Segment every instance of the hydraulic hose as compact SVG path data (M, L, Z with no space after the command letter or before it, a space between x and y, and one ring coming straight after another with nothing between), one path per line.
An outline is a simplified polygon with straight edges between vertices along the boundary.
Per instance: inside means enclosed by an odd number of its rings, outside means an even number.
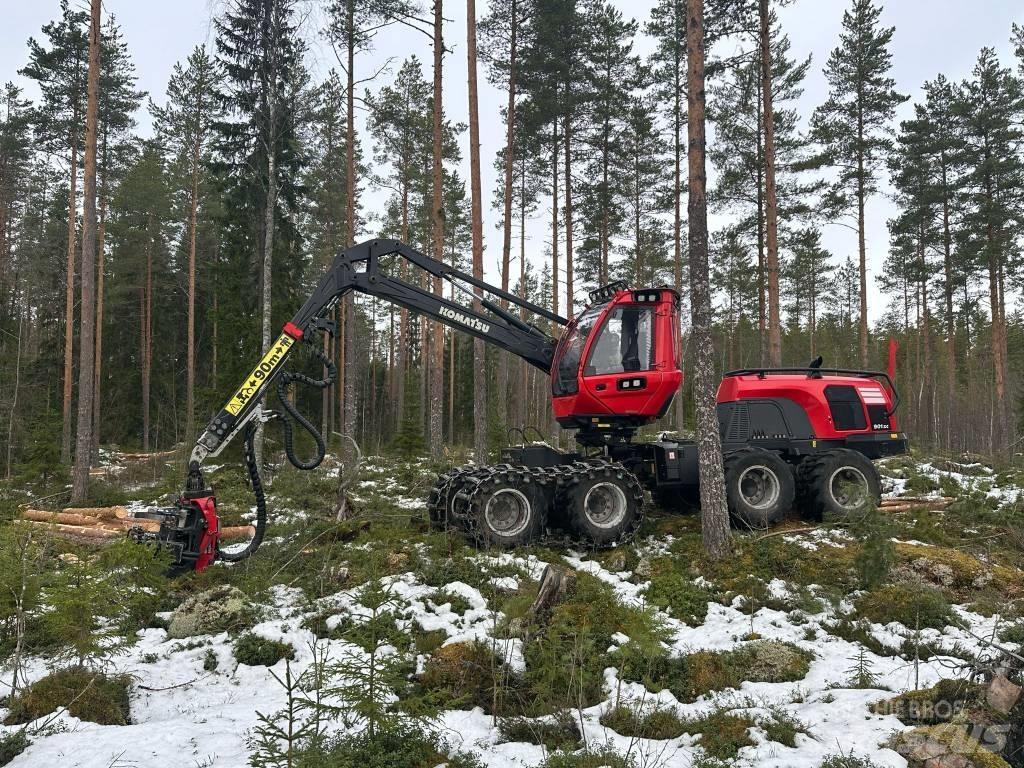
M256 501L256 516L255 531L253 537L244 549L237 552L231 552L219 550L217 555L219 559L229 562L238 562L246 559L256 552L263 540L266 528L267 516L266 500L254 447L254 439L258 428L255 423L249 423L246 428L244 446L245 462L247 471Z
M332 385L337 377L337 368L334 362L317 347L310 343L310 350L326 369L326 376L322 379L315 379L302 373L283 372L277 381L276 390L282 409L304 429L314 440L316 444L315 454L307 461L302 461L294 451L292 422L286 417L281 418L285 454L292 465L301 470L312 470L322 462L326 455L326 445L324 437L317 428L298 411L288 398L287 389L292 382L301 383L319 389L324 389Z
M281 417L285 452L290 462L298 469L309 470L316 468L326 456L326 444L321 432L293 406L287 396L287 387L293 382L305 384L322 390L333 384L337 376L337 367L320 349L310 344L311 352L322 362L327 372L323 379L317 379L298 373L284 372L277 381L277 394L283 410L311 435L316 443L316 451L311 459L304 461L295 454L293 442L293 427L288 417ZM266 499L255 451L254 441L258 426L253 422L247 425L245 433L244 450L246 468L256 502L256 518L254 535L245 548L236 552L218 551L218 558L228 562L238 562L246 559L255 553L261 544L265 534L267 519Z

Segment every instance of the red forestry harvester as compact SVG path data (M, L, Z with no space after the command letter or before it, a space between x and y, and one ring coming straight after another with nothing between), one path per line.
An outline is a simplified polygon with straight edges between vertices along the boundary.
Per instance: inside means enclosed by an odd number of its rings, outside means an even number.
M323 437L296 409L284 392L293 381L321 388L331 386L338 371L317 345L319 333L334 333L328 314L343 295L353 290L388 301L503 348L551 375L553 414L561 426L574 430L578 451L561 451L542 442L520 444L503 450L500 464L459 466L439 477L427 503L433 524L461 529L483 544L524 545L553 530L586 546L607 546L626 540L642 521L645 488L666 506L698 498L697 445L688 440L635 441L637 429L663 417L679 388L679 296L669 287L631 289L619 281L590 292L591 305L571 321L393 240L371 240L341 252L308 300L199 438L190 457L186 488L174 508L150 510L146 515L161 522L159 533L138 534L171 549L179 569L203 569L216 559L240 560L258 549L266 526L266 505L252 443L256 424L277 417L283 422L285 455L299 469L314 469L326 455ZM880 480L872 459L907 452L907 437L898 431L894 416L899 399L890 376L880 372L821 368L821 358L803 368L746 369L725 374L718 391L718 408L729 509L736 523L761 528L778 521L797 502L807 515L844 517L878 501ZM246 462L257 501L256 534L240 553L221 550L214 492L205 483L200 465L240 434L244 435ZM396 277L383 267L398 260L447 281L470 296L476 288L483 311L460 305ZM322 380L284 370L284 364L297 347L305 347L326 369ZM308 462L296 457L292 442L292 419L310 433L318 446ZM494 301L504 301L564 329L558 340ZM276 385L282 413L267 412L261 403L270 385Z

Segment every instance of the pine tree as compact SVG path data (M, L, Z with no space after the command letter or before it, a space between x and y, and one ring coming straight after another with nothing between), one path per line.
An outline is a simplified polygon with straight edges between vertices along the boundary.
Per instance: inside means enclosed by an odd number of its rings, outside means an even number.
M792 236L792 258L783 266L782 275L790 301L788 309L795 322L795 332L806 327L807 337L806 357L810 360L820 354L816 341L817 328L822 306L822 297L833 269L832 256L822 245L820 230L809 227L798 231Z
M22 90L9 82L4 84L0 99L0 300L5 308L10 305L7 295L14 290L12 271L15 246L19 226L23 224L24 212L19 210L27 193L26 186L29 182L29 174L32 155L32 118L29 101L22 98ZM0 314L0 323L6 319L4 315Z
M137 80L134 66L114 16L110 15L103 29L100 59L100 75L98 183L98 208L95 363L95 374L93 416L93 455L97 457L102 429L103 353L103 341L105 298L105 253L107 212L112 191L124 169L124 157L132 140L131 133L135 126L134 114L146 93L136 90Z
M713 559L725 558L732 548L725 494L720 434L715 411L714 353L711 335L712 313L709 277L705 144L705 124L706 120L704 6L703 0L689 0L687 18L688 84L689 245L692 334L695 352L694 367L694 384L700 484L702 533L705 552Z
M197 252L201 206L210 192L207 168L211 159L214 123L223 117L216 94L220 86L220 75L205 48L199 45L193 50L184 66L180 63L176 64L167 87L168 102L164 107L150 106L154 118L155 130L169 165L170 182L174 188L173 200L179 216L185 220L182 241L187 244L187 301L185 435L193 436L195 429Z
M46 48L31 37L29 41L29 62L19 73L39 83L42 100L36 115L38 136L45 148L56 154L68 154L67 244L66 249L64 333L63 352L63 383L61 456L65 463L70 462L72 434L71 414L73 387L74 303L77 190L82 118L85 110L88 45L88 13L70 10L69 0L61 0L61 18L42 27L48 43Z
M84 161L81 278L81 316L76 446L72 479L71 503L80 503L87 498L93 439L93 429L96 301L95 290L96 243L97 163L101 32L101 0L91 0L87 86L87 100Z
M963 246L987 272L995 396L992 415L992 451L1000 451L1014 442L1015 426L1010 407L1008 388L1009 370L1005 294L1009 261L1024 221L1024 159L1019 151L1024 139L1024 87L1008 68L1002 67L992 48L983 48L970 78L963 86L954 110L962 125L962 150L965 167L964 203L971 212L970 227L963 232Z
M837 176L828 196L827 205L839 215L854 212L858 235L860 314L858 335L860 363L866 368L868 364L868 296L866 254L865 206L867 199L877 191L878 172L892 149L892 128L890 124L896 108L908 98L895 91L895 81L888 75L892 57L889 48L895 28L878 26L882 8L869 0L853 0L851 9L844 12L840 42L832 52L824 70L830 89L828 100L815 110L812 120L813 131L823 150L820 162L835 169Z
M670 110L668 119L672 151L672 232L674 279L673 286L683 296L683 235L682 195L684 184L682 162L686 124L686 94L685 90L686 74L686 0L661 0L652 10L651 18L645 26L645 32L657 42L650 59L655 97ZM680 390L675 399L675 425L677 429L682 427L684 415L684 399ZM679 333L680 345L677 351L678 359L683 357L682 340L683 334Z

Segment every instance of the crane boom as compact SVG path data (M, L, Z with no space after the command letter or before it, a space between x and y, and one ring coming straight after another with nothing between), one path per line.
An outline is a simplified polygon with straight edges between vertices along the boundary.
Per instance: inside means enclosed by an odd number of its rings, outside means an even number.
M561 326L569 324L567 319L420 252L397 240L376 239L363 242L339 253L313 292L224 407L213 418L195 444L189 462L189 487L198 490L202 485L199 467L207 457L217 455L261 410L260 403L268 388L279 376L295 345L310 332L329 326L323 319L343 296L354 291L386 300L506 350L546 373L550 371L557 340L534 325L526 322L486 297L478 297L485 313L457 303L382 271L381 260L395 256L432 276L444 279L463 292L475 295L464 283Z

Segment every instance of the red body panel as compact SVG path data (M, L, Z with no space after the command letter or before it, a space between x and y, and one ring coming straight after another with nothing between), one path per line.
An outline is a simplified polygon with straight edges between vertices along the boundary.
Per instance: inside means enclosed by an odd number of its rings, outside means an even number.
M847 437L852 434L875 432L865 403L884 404L888 410L892 410L892 395L878 380L863 377L849 376L823 375L819 378L812 378L804 374L776 374L760 377L756 373L725 377L720 384L717 395L717 403L724 403L747 399L789 399L796 403L807 415L816 438L834 439ZM825 388L832 385L853 386L857 391L864 414L865 429L840 430L835 427L829 404L825 396ZM896 416L890 414L888 425L884 431L897 432Z
M215 499L212 495L188 500L197 507L206 520L206 528L200 541L199 550L199 555L195 563L195 570L200 573L213 562L216 556L217 545L219 537L219 521L216 511Z
M580 314L567 328L558 347L552 369L553 387L552 407L556 419L609 416L628 417L638 423L648 423L660 417L683 380L676 358L678 331L678 298L674 291L667 289L650 289L641 291L619 290L605 305L597 305ZM614 312L621 308L629 309L653 308L653 339L649 362L638 369L609 372L587 371L600 338ZM566 353L567 344L577 330L578 322L587 322L588 312L601 311L586 337L576 371L576 392L559 396L557 386L558 368ZM647 301L636 301L641 294L647 297Z

